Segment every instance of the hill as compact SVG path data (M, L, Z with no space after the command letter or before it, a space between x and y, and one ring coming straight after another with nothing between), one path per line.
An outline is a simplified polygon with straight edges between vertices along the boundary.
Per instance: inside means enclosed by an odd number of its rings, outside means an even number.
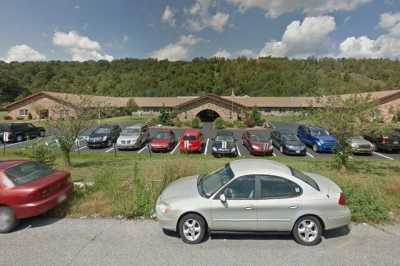
M125 59L109 62L105 61L71 62L52 61L48 62L6 63L0 62L0 103L12 101L19 97L42 90L76 93L117 96L158 96L199 95L210 92L222 95L230 95L233 89L236 95L265 96L302 96L326 94L336 94L382 90L400 87L400 63L396 61L380 59L316 59L292 60L284 58L273 58L251 59L241 58L233 60L196 58L190 62L178 62L158 61L151 59Z

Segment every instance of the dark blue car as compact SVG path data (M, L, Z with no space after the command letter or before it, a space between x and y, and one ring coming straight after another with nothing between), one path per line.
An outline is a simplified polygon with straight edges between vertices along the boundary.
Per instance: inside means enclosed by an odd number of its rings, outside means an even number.
M301 125L298 129L297 135L302 142L308 146L312 147L314 152L332 152L335 150L337 143L336 137L330 135L327 129L316 127L307 126Z

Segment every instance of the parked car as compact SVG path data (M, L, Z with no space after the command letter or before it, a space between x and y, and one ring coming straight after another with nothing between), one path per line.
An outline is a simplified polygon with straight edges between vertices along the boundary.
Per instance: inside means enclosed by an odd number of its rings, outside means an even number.
M273 153L273 147L272 143L271 136L264 131L258 130L248 130L243 133L242 138L243 145L247 148L252 155L272 155Z
M330 135L328 130L323 128L318 127L314 127L301 125L298 129L297 135L300 140L305 144L311 147L314 152L334 152L337 145L337 141L335 137Z
M341 189L328 178L315 174L305 173L275 161L257 159L236 160L227 164L223 168L206 175L193 176L180 179L167 186L159 197L156 203L155 213L162 228L168 231L177 231L185 243L196 244L204 240L207 234L220 231L247 232L269 232L273 231L291 233L297 242L304 245L314 245L318 244L324 231L348 225L351 219L350 209L346 207L345 196Z
M150 146L151 151L158 152L166 152L170 151L174 148L175 144L176 141L174 132L170 129L159 129L156 133L151 139Z
M117 141L117 148L121 150L126 149L138 149L144 146L148 141L150 137L149 129L147 125L143 124L138 124L136 125L127 127L123 129Z
M103 148L112 146L116 141L120 135L121 129L118 125L104 125L98 127L90 134L89 139L87 143L88 148Z
M391 133L386 135L365 135L364 138L374 144L377 150L389 152L399 152L400 150L400 132L399 130L395 130Z
M179 139L179 149L181 153L201 153L203 148L203 136L200 130L198 129L188 129L184 131L182 135Z
M373 144L369 141L365 139L361 136L357 137L355 137L351 138L346 141L349 146L354 154L367 154L371 155L375 150L375 145Z
M48 211L66 200L73 191L73 185L71 181L70 173L53 169L37 162L29 161L0 161L0 233L6 233L12 231L16 226L19 220L40 215Z
M1 124L0 127L0 135L2 142L8 143L9 142L19 142L39 137L44 137L45 135L45 129L41 127L37 127L30 123L7 123L5 124Z
M239 155L238 154L236 143L236 140L234 136L233 132L231 132L226 130L222 130L217 132L215 137L211 140L213 141L212 148L212 154L216 157L227 156L231 156L235 157Z
M305 156L307 152L306 146L299 139L296 134L290 132L278 131L272 131L271 134L272 142L275 147L279 149L281 153L289 155L301 155Z

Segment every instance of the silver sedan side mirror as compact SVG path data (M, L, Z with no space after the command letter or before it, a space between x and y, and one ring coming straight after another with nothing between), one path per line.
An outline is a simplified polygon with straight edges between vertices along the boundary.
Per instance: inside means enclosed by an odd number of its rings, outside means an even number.
M223 203L227 202L226 201L226 196L223 194L222 193L219 197L220 201Z

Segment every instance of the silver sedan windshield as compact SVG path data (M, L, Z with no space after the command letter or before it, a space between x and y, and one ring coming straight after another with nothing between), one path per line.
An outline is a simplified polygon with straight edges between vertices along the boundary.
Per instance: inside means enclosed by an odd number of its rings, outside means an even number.
M234 177L234 175L228 163L224 168L215 171L209 174L202 177L201 176L200 183L200 187L203 193L206 197L209 197L213 195L220 188Z

